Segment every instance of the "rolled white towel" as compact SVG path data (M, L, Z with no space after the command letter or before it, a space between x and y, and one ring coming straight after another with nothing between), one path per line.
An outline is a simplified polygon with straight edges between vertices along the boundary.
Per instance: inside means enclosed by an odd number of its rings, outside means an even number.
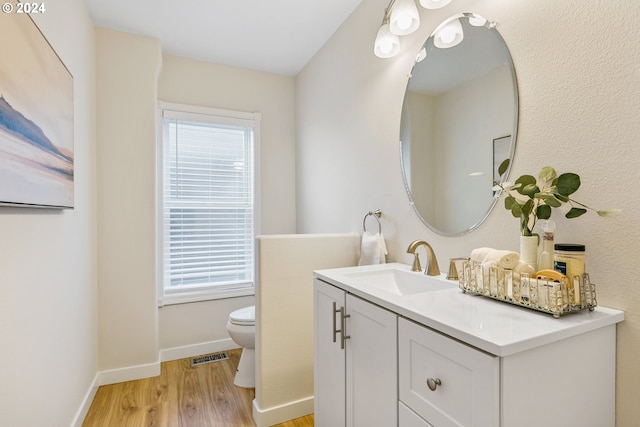
M520 274L522 273L526 273L530 275L532 275L535 273L535 269L530 265L526 262L522 260L519 261L519 262L513 270L515 272Z
M480 264L484 263L485 259L489 253L495 250L495 249L487 247L481 247L473 250L472 251L470 255L470 259L477 263L481 263Z
M497 249L489 252L483 262L483 264L489 262L494 261L498 267L509 269L515 268L518 264L520 260L520 256L517 252L505 250L497 250Z
M490 268L498 268L498 265L496 261L487 261L481 264L484 272L485 277L488 279L490 270Z

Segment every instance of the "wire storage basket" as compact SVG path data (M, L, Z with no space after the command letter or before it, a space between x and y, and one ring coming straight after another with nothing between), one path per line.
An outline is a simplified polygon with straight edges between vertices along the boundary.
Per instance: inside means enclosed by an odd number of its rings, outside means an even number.
M459 287L463 292L487 297L508 303L551 314L557 319L562 315L581 311L587 309L592 311L597 305L595 286L591 281L587 273L570 277L564 277L558 280L543 275L533 276L526 273L519 273L513 270L496 267L486 268L472 260L467 260L463 262L461 271L459 275Z

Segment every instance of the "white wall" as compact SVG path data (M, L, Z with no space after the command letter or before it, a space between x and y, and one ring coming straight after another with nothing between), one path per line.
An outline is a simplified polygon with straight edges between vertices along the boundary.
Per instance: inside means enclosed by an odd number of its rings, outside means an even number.
M295 82L293 78L188 59L164 54L162 71L158 83L158 99L163 101L239 111L262 113L260 147L260 161L258 183L261 192L259 233L266 234L294 233L296 224L295 201L295 120L294 94ZM245 297L167 306L159 308L159 320L160 348L170 354L168 350L187 347L204 343L213 351L229 345L223 341L229 339L225 326L229 313L238 308L254 304L254 297Z
M161 66L160 44L158 40L110 30L97 29L97 123L98 153L99 318L100 369L106 371L136 366L157 365L155 370L159 373L155 251L155 164L157 77Z
M0 208L0 286L2 294L0 304L0 426L66 426L71 424L93 381L97 368L96 230L95 121L95 59L94 30L83 0L61 0L54 3L46 3L47 12L33 16L37 25L74 77L74 145L75 209L62 211L15 208ZM16 15L3 14L0 19L19 19Z
M259 236L258 241L258 278L259 284L256 294L256 384L253 416L258 427L269 426L312 413L314 388L313 379L313 270L344 267L357 265L360 247L360 235L355 233L348 234L288 235Z
M447 238L433 234L413 215L402 185L397 142L405 79L421 44L439 22L456 13L470 10L499 22L498 29L508 44L518 76L520 96L520 124L512 176L536 172L547 163L562 172L573 171L581 175L583 186L575 197L596 208L616 207L626 209L622 217L606 219L592 213L571 221L557 215L556 241L585 243L588 251L587 268L598 287L599 304L625 310L627 320L618 327L617 426L634 426L640 418L640 407L636 402L640 387L640 289L632 279L640 252L637 242L640 234L640 191L634 183L639 181L640 136L640 107L638 85L640 78L640 34L637 30L640 8L636 0L605 2L597 0L542 0L538 2L508 2L496 0L456 0L444 9L421 13L422 26L418 33L402 39L403 50L400 56L390 60L377 59L372 53L373 40L388 2L384 0L364 1L297 78L297 174L298 233L361 231L362 216L373 208L382 208L382 224L391 259L409 263L412 259L404 252L411 241L420 237L432 243L441 266L448 266L448 258L469 254L473 248L487 245L518 250L518 221L499 205L482 226L472 233L458 238Z

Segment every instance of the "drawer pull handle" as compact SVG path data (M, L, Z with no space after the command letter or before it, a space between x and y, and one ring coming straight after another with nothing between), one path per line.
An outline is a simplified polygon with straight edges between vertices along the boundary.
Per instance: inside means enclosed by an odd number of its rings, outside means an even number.
M341 316L341 330L340 328L341 336L341 349L344 349L346 340L352 338L348 335L346 335L346 328L345 321L346 319L352 317L348 314L345 314L345 309L343 306L340 310Z
M441 385L442 383L440 379L438 378L432 379L434 378L429 378L427 381L427 385L430 390L432 391L436 391L437 387Z
M333 305L332 320L333 320L332 324L333 336L333 343L335 343L336 342L337 334L342 331L339 329L337 329L336 320L336 314L341 313L342 313L342 309L337 309L337 305L335 301L332 303Z

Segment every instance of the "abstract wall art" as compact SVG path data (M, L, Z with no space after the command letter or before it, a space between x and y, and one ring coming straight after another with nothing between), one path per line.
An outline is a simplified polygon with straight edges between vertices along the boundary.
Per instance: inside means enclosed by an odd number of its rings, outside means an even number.
M73 77L29 15L2 13L0 17L0 38L3 42L0 52L0 206L32 207L74 208L74 134Z

